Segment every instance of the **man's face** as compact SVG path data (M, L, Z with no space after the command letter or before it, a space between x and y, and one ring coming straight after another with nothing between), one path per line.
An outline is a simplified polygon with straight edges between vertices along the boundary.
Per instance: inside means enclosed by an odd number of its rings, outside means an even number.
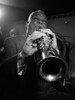
M45 20L39 19L35 19L31 20L31 22L29 26L29 32L31 32L31 33L35 31L35 30L38 31L41 29L43 29L47 28L47 22Z
M47 23L43 20L37 19L35 19L31 21L31 26L33 29L38 31L38 30L42 29L47 28Z

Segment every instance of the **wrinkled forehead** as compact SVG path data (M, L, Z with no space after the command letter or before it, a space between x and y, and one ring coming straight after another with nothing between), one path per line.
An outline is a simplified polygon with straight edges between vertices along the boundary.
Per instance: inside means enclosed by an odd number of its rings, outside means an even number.
M47 22L47 19L45 15L43 14L38 14L34 16L33 16L31 20L37 20L45 22Z
M34 20L35 19L43 21L47 21L46 15L42 13L36 13L38 14L35 13L32 17L31 19Z
M37 19L38 20L47 22L47 18L44 12L42 11L34 11L36 12L32 12L29 17L28 19L29 23L34 20Z

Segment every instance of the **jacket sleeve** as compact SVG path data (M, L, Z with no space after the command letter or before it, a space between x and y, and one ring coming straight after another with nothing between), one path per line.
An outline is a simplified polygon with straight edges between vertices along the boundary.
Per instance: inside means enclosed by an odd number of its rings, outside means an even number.
M20 75L25 75L27 67L26 60L26 55L22 53L24 52L22 51L18 54L17 61L17 74Z

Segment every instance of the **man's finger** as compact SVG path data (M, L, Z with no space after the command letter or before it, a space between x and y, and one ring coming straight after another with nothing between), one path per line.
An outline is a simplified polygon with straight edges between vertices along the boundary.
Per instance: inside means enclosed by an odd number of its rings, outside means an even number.
M53 35L51 36L55 36L55 34L49 29L41 29L41 32L47 33Z
M40 36L45 36L47 35L42 32L38 31L33 31L35 32L31 34L30 38L34 40L35 39L42 37Z
M33 43L32 46L32 48L36 48L37 46L38 45Z
M49 29L39 29L43 32L53 32Z

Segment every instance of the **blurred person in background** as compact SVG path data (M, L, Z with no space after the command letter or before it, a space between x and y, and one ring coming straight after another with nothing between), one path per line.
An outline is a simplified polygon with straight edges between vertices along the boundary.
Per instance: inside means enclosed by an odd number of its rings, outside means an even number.
M9 35L10 37L14 37L16 33L16 29L14 28L9 31Z
M26 39L26 32L25 35L16 35L17 33L16 34L16 29L14 28L13 30L12 28L9 32L9 36L6 38L5 39L3 44L4 48L2 53L3 57L2 55L2 60L4 61L9 58L20 52L22 49Z

